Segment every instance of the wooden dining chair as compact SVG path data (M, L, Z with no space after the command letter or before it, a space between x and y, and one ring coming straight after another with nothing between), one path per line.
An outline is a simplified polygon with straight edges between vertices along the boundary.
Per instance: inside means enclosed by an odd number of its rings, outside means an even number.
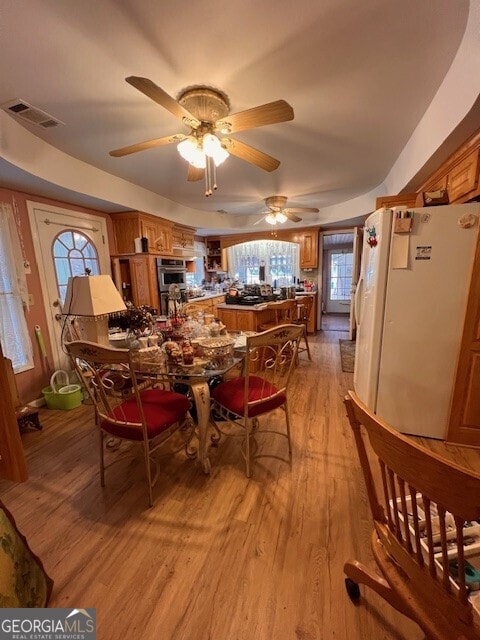
M294 299L288 299L283 301L273 302L268 304L267 308L273 310L274 318L271 320L260 324L258 328L260 332L285 324L292 324L295 318L296 304Z
M288 386L294 364L296 360L299 341L302 335L302 327L290 324L280 326L246 338L246 352L242 375L229 379L216 386L212 393L212 417L221 417L233 429L227 431L217 419L216 426L220 434L240 436L243 442L242 450L245 460L247 477L251 476L252 462L254 458L269 457L284 459L274 454L258 452L255 438L261 433L276 434L286 438L288 445L288 459L290 463L292 454L288 405ZM285 418L285 430L275 427L275 421L273 416L265 429L259 429L259 418L277 410L283 410Z
M313 308L314 300L313 296L307 295L309 296L303 296L295 300L296 306L296 313L293 322L296 324L302 325L304 329L302 338L305 346L299 345L299 354L306 351L310 362L312 359L308 339L308 325L310 316Z
M153 454L176 433L181 432L180 445L174 449L173 454L183 448L189 457L195 457L196 453L189 445L193 436L193 423L189 414L190 402L184 395L156 386L155 378L137 374L131 350L109 348L90 342L74 341L64 344L74 367L85 387L95 408L96 422L99 428L101 487L105 486L105 465L104 450L107 438L134 445L140 445L142 449L148 490L149 505L153 507L153 495L152 490L158 477L158 466Z
M349 392L345 402L361 465L374 524L371 542L374 557L381 576L355 560L347 561L344 567L348 594L355 600L360 597L359 583L369 586L400 612L417 622L428 639L480 639L480 632L478 596L480 587L479 558L480 476L420 446L391 428L368 410L353 392ZM362 428L369 442L373 455L368 451Z

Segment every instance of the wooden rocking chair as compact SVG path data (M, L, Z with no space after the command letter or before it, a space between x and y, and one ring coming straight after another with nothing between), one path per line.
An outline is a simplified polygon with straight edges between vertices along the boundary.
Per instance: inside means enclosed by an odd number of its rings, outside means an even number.
M374 557L383 577L353 559L344 565L348 595L354 600L360 597L359 583L369 586L400 612L416 622L429 639L480 639L479 607L480 589L480 475L473 473L422 447L395 431L370 412L350 391L345 402L364 476L374 525L371 543ZM371 446L380 466L371 463L362 434L361 424L365 429Z

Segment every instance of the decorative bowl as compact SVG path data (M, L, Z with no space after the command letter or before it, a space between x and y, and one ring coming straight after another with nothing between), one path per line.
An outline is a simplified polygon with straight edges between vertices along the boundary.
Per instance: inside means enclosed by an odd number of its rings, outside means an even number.
M206 338L199 341L199 345L204 357L208 359L213 364L214 368L219 368L225 364L227 360L233 356L234 348L234 340L229 336L220 336L213 338Z

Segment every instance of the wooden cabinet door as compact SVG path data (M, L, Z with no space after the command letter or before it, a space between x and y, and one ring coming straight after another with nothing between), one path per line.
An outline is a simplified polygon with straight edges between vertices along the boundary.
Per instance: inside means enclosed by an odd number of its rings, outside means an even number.
M172 253L172 232L170 227L150 217L142 217L141 224L142 236L148 238L148 249L149 253L160 254L164 255Z
M135 252L135 244L134 239L142 236L138 214L132 213L134 214L112 214L111 218L113 225L116 247L116 252L120 254L127 254Z
M149 298L150 302L147 304L157 310L160 314L160 303L158 285L158 277L156 260L155 256L147 256L148 274Z
M390 208L400 206L414 207L416 203L417 193L408 193L406 194L402 194L386 196L381 196L376 198L376 209L383 208L381 207Z
M174 227L172 234L172 246L176 248L187 249L194 250L194 232L184 229L178 227Z
M450 203L465 200L468 193L476 189L478 183L479 163L478 164L479 149L478 148L450 170L448 176L448 191Z
M129 259L133 302L136 306L145 305L150 305L150 298L149 275L147 256L143 256L139 255L138 257L133 257Z
M474 263L463 334L454 388L451 413L446 441L480 447L480 236L477 242L477 249Z
M304 231L300 239L300 268L317 268L318 264L318 230L308 232L310 231Z
M161 233L161 229L156 221L148 219L142 218L141 221L141 227L142 237L147 238L148 242L148 253L159 253L157 244L159 240L162 240L160 236Z

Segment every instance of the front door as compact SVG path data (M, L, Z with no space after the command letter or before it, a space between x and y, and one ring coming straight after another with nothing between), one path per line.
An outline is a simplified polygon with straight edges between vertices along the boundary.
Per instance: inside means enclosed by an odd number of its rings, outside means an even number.
M327 252L327 257L328 265L326 313L350 313L350 304L352 277L353 252L351 247L347 249L332 249Z
M65 320L60 317L68 279L72 275L83 275L86 268L90 269L92 274L110 274L110 264L106 222L104 218L40 203L27 201L27 205L41 284L55 369L70 368L68 359L62 349L62 335Z

